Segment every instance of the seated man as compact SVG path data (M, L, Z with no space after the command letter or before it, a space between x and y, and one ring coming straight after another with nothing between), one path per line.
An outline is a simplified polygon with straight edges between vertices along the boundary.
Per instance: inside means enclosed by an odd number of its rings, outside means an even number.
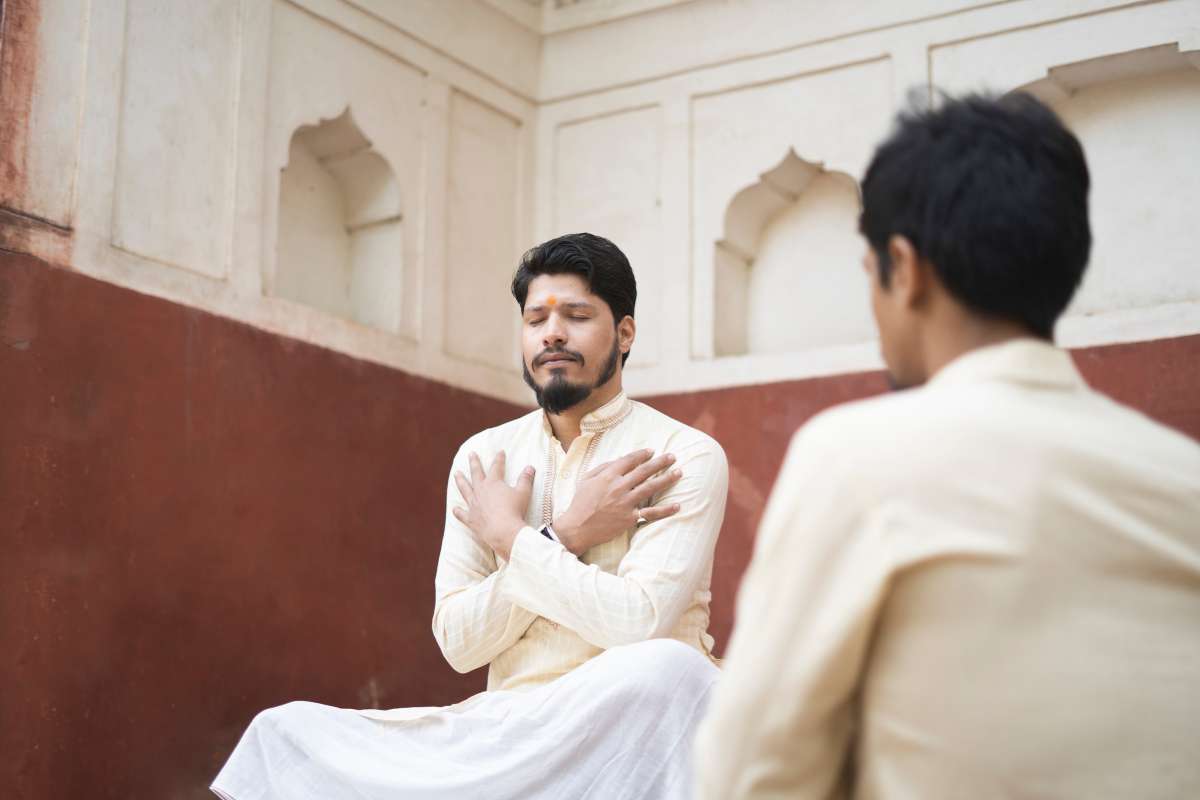
M736 625L721 679L695 745L700 798L1167 798L1200 797L1200 446L1088 389L1067 353L1051 344L1053 328L1084 274L1091 242L1087 208L1089 176L1081 145L1050 110L1025 94L997 98L971 97L902 116L894 134L876 151L862 185L861 230L869 244L864 259L887 368L896 386L919 388L836 408L813 419L796 434L774 489L739 596Z
M471 437L458 452L448 487L446 524L435 584L434 634L449 663L462 673L489 664L488 690L452 707L359 712L300 702L265 711L255 719L212 786L217 795L235 800L327 798L686 798L690 796L688 748L716 675L708 626L712 560L726 502L727 466L721 447L704 434L625 397L621 372L635 338L636 281L626 257L611 241L576 233L548 241L526 253L512 283L521 310L524 374L542 409Z

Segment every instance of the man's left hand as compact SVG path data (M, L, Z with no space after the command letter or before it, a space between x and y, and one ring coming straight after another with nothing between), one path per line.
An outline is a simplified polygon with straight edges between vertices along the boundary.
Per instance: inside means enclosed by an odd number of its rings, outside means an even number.
M474 533L500 557L508 561L515 537L526 524L525 516L532 494L534 471L533 467L526 467L519 476L515 488L504 482L506 454L501 450L495 457L486 474L476 453L470 453L469 459L471 475L470 480L459 471L454 472L454 478L467 507L454 507L453 515Z

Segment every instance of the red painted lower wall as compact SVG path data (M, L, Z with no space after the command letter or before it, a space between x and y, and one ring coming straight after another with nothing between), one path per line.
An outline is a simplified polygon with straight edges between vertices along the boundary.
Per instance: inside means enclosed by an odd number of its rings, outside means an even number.
M458 444L476 430L509 419L521 409L64 271L0 250L0 686L0 786L14 798L199 798L254 712L289 700L303 699L354 707L451 703L483 687L482 673L459 677L443 662L429 631L447 469ZM755 528L792 430L822 408L886 390L881 375L872 373L650 398L648 403L717 437L731 458L731 493L714 582L714 631L721 649L728 637L737 582L749 556ZM1200 336L1080 351L1077 359L1094 386L1200 438Z
M432 637L433 576L440 544L447 473L457 445L478 429L512 418L521 409L57 269L30 258L0 253L0 668L0 796L32 799L205 797L203 790L256 710L298 698L356 707L454 703L483 687L483 672L461 677L446 665Z

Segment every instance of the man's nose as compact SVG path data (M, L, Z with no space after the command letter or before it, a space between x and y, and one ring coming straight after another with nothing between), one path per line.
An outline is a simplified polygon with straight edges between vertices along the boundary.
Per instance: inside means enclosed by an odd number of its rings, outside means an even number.
M543 335L543 346L552 346L565 344L567 339L565 325L564 327L558 315L551 314L547 319L542 331Z

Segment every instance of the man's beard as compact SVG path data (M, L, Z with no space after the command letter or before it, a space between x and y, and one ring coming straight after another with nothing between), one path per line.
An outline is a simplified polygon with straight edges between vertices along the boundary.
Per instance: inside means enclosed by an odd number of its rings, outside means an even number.
M558 415L587 399L595 389L607 383L615 374L620 354L616 338L602 372L593 385L567 381L562 372L554 373L544 386L538 386L523 359L523 376L526 383L534 392L539 406L548 413ZM537 358L553 353L567 353L577 358L581 367L585 363L581 354L561 348L544 350Z

